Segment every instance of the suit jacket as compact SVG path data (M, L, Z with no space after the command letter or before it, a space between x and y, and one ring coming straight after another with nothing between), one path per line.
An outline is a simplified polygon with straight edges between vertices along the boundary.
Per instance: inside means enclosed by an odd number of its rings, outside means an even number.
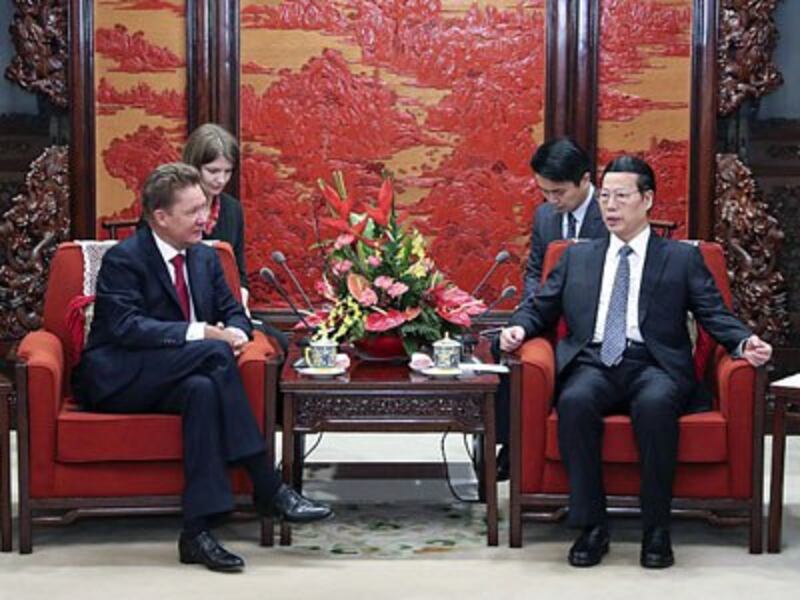
M523 302L539 291L541 284L542 267L547 247L551 241L563 239L562 230L562 214L557 212L548 201L539 206L535 212L532 227L529 255L524 278ZM601 238L607 236L607 230L603 222L598 203L593 195L590 199L578 237L583 238Z
M223 193L220 196L220 210L217 222L210 234L203 236L208 239L215 239L230 243L233 249L239 273L241 287L249 288L249 283L246 266L244 248L244 217L241 203L229 194Z
M708 394L697 384L694 372L691 343L687 328L687 311L691 311L699 323L715 340L732 353L751 333L727 308L698 248L682 242L666 240L651 233L643 269L639 301L639 327L646 347L655 360L677 383L690 411L708 409ZM553 327L562 313L567 323L568 335L559 342L556 350L558 374L562 374L593 337L608 237L570 246L533 300L525 303L512 315L511 324L523 326L527 337L537 336Z
M81 398L95 402L113 395L141 374L142 352L153 349L178 348L184 345L188 323L184 318L170 274L156 245L151 229L147 225L137 230L135 234L107 251L103 259L97 280L94 315L87 344L82 354L76 377ZM198 321L234 326L251 335L252 326L241 305L233 296L227 283L216 250L203 244L196 244L186 250L186 262L192 299Z

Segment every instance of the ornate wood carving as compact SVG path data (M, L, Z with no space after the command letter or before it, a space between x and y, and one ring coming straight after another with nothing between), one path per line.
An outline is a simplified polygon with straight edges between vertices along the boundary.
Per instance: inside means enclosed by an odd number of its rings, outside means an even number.
M440 420L447 419L461 424L466 428L479 427L483 422L483 395L463 393L457 396L426 396L390 395L355 397L351 395L340 397L333 395L298 395L295 415L296 425L312 428L331 419L395 419L403 417L412 417L417 420L432 419Z
M719 97L718 112L720 116L727 116L735 112L747 98L757 99L772 91L783 83L783 79L775 64L771 60L777 37L777 30L773 17L778 0L720 0L719 37L717 52L719 75Z
M26 332L38 328L41 322L42 303L46 284L48 266L58 243L69 238L68 148L64 146L50 146L32 164L26 179L26 190L12 199L10 208L0 217L0 301L5 309L0 314L0 338L11 339L22 337Z
M28 0L14 0L16 10L10 29L11 37L17 52L6 71L6 78L16 82L24 89L44 95L55 105L63 108L67 108L67 73L68 51L67 19L68 15L67 0L42 0L35 2Z
M789 328L786 286L782 275L777 269L778 255L785 236L777 219L770 214L766 203L761 200L751 170L733 154L717 154L715 207L716 211L715 239L725 246L732 290L737 306L737 312L753 330L775 344L782 344Z

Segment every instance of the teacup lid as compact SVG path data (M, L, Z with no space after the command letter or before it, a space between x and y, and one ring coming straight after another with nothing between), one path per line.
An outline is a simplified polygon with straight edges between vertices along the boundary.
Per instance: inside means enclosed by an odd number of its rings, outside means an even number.
M445 347L449 347L460 346L459 342L449 338L449 333L445 333L445 337L433 343L433 346L437 348Z

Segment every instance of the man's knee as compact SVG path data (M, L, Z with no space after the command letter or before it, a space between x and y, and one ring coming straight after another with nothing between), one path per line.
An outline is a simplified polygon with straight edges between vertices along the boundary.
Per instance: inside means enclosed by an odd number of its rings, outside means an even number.
M595 397L590 390L583 389L578 386L566 386L559 395L556 405L556 409L561 423L573 423L582 421L586 419L596 419L599 414L595 401Z
M634 422L649 423L667 425L672 422L676 423L680 415L679 399L676 387L667 385L649 386L641 392L631 406L631 417Z
M232 362L235 364L235 356L230 346L227 342L221 340L205 339L188 343L187 347L201 354L204 359L213 363L211 366L216 366L216 364L228 364Z
M211 412L215 413L218 409L218 394L217 389L214 383L208 376L197 374L189 377L183 382L184 391L183 398L183 412Z

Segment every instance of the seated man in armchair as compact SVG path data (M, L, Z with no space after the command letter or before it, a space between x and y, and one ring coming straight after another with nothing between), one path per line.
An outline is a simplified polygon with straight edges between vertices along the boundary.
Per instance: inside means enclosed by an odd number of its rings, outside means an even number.
M610 238L587 241L569 247L532 302L523 303L500 335L500 346L506 353L517 349L523 341L549 330L563 314L570 333L557 345L557 399L559 447L570 480L569 525L582 529L567 558L574 567L598 565L609 546L601 451L604 416L616 413L630 413L640 455L643 534L640 562L646 568L668 568L674 561L670 537L670 508L678 442L678 418L685 412L701 409L706 398L695 381L690 340L687 329L687 311L691 311L708 333L731 353L736 353L757 367L770 359L772 347L751 333L726 307L697 247L660 238L650 231L649 214L655 195L655 176L650 166L638 157L620 156L607 165L598 198Z
M230 291L215 250L200 243L208 213L208 202L197 169L179 162L160 166L149 175L142 190L143 212L147 225L106 253L97 279L95 314L88 340L74 377L76 395L86 410L125 413L158 412L182 414L185 486L182 497L184 526L178 543L181 563L199 563L215 571L241 571L244 560L224 549L209 531L211 518L233 509L233 497L227 471L228 465L243 465L253 482L256 508L261 515L277 514L291 521L310 521L330 516L330 507L310 501L281 483L273 465L267 464L264 441L248 402L235 360L251 333L250 321Z

